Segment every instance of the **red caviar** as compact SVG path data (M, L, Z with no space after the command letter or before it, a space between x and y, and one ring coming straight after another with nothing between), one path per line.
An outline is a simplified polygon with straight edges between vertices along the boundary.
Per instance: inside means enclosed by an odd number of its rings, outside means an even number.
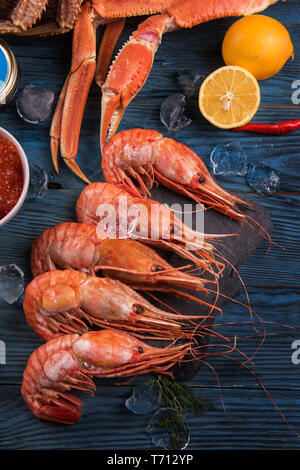
M16 204L22 192L24 180L22 164L19 153L15 145L9 139L0 136L0 219L4 218L12 209Z

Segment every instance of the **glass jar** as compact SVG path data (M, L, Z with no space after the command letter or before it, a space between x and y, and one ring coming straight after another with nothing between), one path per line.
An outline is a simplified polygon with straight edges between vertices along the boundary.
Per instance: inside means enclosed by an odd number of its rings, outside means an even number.
M18 64L14 55L12 51L5 41L0 38L0 108L1 108L8 104L14 96L16 92L18 86L19 78L19 69Z

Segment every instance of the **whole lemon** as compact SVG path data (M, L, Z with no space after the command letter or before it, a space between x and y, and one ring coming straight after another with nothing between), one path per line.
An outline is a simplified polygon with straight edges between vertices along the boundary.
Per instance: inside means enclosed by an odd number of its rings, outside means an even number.
M225 36L222 47L222 53L224 61L226 65L234 65L246 68L249 71L259 80L263 80L272 76L279 72L288 59L293 55L294 51L290 36L286 28L278 21L270 17L262 15L251 15L243 18L234 23L228 30Z

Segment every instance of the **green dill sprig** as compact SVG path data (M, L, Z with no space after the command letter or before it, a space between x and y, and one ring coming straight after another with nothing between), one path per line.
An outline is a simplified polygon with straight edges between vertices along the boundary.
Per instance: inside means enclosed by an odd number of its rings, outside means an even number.
M164 433L168 433L170 437L171 449L181 449L188 443L189 439L189 430L183 416L180 412L172 410L166 409L161 409L161 415L155 425L157 429Z
M204 412L209 411L214 409L212 404L209 401L195 395L190 387L181 384L166 377L161 375L157 375L157 378L148 382L153 386L157 382L161 396L161 402L165 405L178 411L184 415L190 412L200 417Z

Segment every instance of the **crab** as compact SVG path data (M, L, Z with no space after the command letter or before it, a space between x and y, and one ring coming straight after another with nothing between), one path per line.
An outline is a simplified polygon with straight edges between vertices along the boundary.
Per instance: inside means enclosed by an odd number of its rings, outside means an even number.
M164 33L175 31L181 28L190 28L204 22L223 17L248 15L260 12L281 0L101 0L6 0L6 20L0 20L0 33L9 33L25 35L39 35L64 33L73 29L73 43L71 68L60 95L54 115L50 131L52 160L55 168L58 173L58 152L72 171L85 182L90 183L75 161L77 154L81 125L86 102L93 78L102 90L100 141L101 149L116 132L127 107L143 86L151 70L155 54ZM143 21L122 48L109 69L114 48L124 26L126 17L155 14ZM106 27L96 61L96 29L102 25ZM42 14L48 5L46 13Z
M150 14L161 12L167 7L174 4L176 0L103 0L4 0L5 4L0 6L0 34L12 34L26 36L39 36L61 34L68 32L73 29L73 47L71 68L57 104L50 132L52 160L57 173L59 173L57 157L60 145L61 155L68 166L85 182L89 182L74 160L77 154L81 123L87 98L93 79L101 87L105 81L115 46L124 26L126 17ZM105 29L96 64L96 29L103 25Z

